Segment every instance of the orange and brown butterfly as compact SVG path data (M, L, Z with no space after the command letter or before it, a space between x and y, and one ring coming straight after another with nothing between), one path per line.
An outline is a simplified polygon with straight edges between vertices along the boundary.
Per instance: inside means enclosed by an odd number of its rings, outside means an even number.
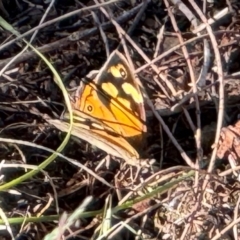
M87 83L82 83L76 92L75 96L72 100L72 104L74 119L82 124L86 124L89 128L90 133L92 132L105 140L117 145L127 151L131 157L139 158L138 152L141 148L146 130L146 126L145 121L146 119L144 107L143 97L139 87L126 59L119 51L114 51L98 73L94 80Z

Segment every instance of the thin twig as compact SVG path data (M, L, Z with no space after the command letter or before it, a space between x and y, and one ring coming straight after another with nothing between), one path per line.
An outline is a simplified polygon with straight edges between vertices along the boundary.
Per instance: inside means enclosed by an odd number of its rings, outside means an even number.
M2 76L2 75L11 64L15 61L29 48L29 45L26 45L22 51L17 54L8 62L7 63L1 70L0 72L0 76ZM42 17L40 22L38 26L42 26L41 25L44 21L46 19L47 15L50 11L50 10L52 7L55 1L56 0L52 0L47 9ZM29 42L31 44L34 39L36 36L39 30L36 30L31 37L31 38Z
M0 51L8 47L12 44L21 39L38 30L48 26L65 19L81 13L85 11L88 11L96 9L100 7L101 6L103 7L114 3L120 1L118 0L110 0L106 2L99 5L95 5L91 6L76 10L66 14L62 15L61 16L48 21L39 26L37 26L28 31L24 33L12 40L1 46L0 47Z
M215 138L214 147L209 165L208 170L210 172L212 171L215 164L215 162L217 151L218 142L220 137L220 133L223 121L224 113L224 89L223 70L221 60L220 52L219 51L217 41L212 31L212 29L208 22L206 18L202 13L200 9L196 3L192 0L189 0L190 2L201 19L206 25L206 28L209 35L210 39L211 40L215 56L217 68L218 69L219 91L219 108L217 126Z
M82 31L80 31L73 33L67 37L51 43L49 43L43 46L37 48L37 50L41 52L41 53L45 53L50 52L68 45L72 43L73 42L78 41L82 39L87 38L96 34L100 31L98 27L93 27L93 28ZM137 6L116 19L117 22L122 23L123 23L134 16L139 10L140 7L141 9L141 4ZM9 41L5 44L1 46L0 47L0 51L4 49L14 43L18 40L32 33L34 29L36 30L40 29L44 26L42 24L41 27L36 27L25 33L13 40ZM19 58L15 60L14 64L18 64L19 63L27 60L34 57L37 57L36 52L32 51L30 51L22 54ZM112 23L110 21L101 25L102 29L104 30L108 29L112 27ZM11 61L12 57L0 61L0 69L4 67L9 61Z
M199 167L199 163L202 159L202 155L201 138L201 127L200 110L200 106L197 94L198 90L196 85L196 81L192 65L190 59L188 51L185 45L182 47L182 51L186 60L190 75L193 90L196 108L197 128L195 132L194 133L197 151L197 155L196 164L195 168L198 169ZM168 10L169 15L174 29L177 34L180 43L184 42L179 29L178 28L176 21L173 15L168 2L167 0L164 0L166 6ZM185 11L189 9L182 3L181 5L184 6ZM192 14L193 15L193 19L197 18ZM194 21L197 22L196 20Z

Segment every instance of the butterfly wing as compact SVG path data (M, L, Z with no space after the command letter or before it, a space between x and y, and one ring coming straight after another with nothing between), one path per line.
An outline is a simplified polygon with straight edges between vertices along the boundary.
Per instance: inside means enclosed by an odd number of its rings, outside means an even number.
M112 136L110 135L102 129L103 130L89 128L89 126L85 124L78 123L74 123L72 131L72 135L73 135L88 142L93 145L115 156L120 157L124 159L130 164L136 164L136 159L140 158L139 157L138 153L136 151L125 139L120 136ZM54 119L47 119L48 122L53 125L57 128L64 132L68 132L69 128L69 123L62 121ZM69 119L69 118L68 114L65 114L65 120ZM87 117L83 115L82 117Z
M94 82L87 84L82 88L78 94L79 98L76 105L78 109L103 122L114 130L113 131L126 138L140 136L146 131L145 116L143 106L143 98L133 75L124 56L116 50L111 55L96 77Z
M121 127L111 111L104 105L105 96L101 101L97 93L98 90L96 85L93 83L87 83L89 84L84 85L80 88L80 92L78 93L77 94L76 100L73 106L73 108L77 111L85 113L87 117L86 119L93 123L94 123L94 119L95 119L100 123L108 126L112 131L113 132L119 133L120 136L121 134Z
M71 100L73 111L75 132L85 129L83 137L79 136L81 138L116 156L119 156L123 158L139 158L139 156L135 148L139 149L142 142L143 135L146 131L145 118L145 113L143 103L143 98L133 75L124 56L116 50L110 56L108 60L101 69L93 81L88 83L82 83L76 92L75 98ZM69 117L65 113L65 119ZM123 157L123 154L128 156L127 157ZM110 143L110 149L107 147Z

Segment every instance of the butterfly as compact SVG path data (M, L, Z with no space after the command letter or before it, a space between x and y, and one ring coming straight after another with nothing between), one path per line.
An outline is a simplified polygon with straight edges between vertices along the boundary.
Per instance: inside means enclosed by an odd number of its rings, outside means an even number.
M125 57L119 51L115 50L109 57L107 61L96 75L92 81L82 82L81 83L71 100L74 119L74 127L79 133L77 136L116 156L124 158L130 158L139 159L139 151L142 147L146 132L146 117L144 107L143 95ZM64 118L68 118L67 113Z

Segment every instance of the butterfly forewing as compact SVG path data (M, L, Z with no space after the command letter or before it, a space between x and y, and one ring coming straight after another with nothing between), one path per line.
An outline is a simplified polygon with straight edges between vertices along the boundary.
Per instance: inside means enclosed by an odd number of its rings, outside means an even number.
M114 101L122 104L129 113L124 113L127 114L132 113L137 119L141 119L145 123L145 113L143 105L143 99L142 94L127 61L123 55L119 52L115 50L110 56L108 60L100 71L96 77L95 81L106 94ZM141 126L144 124L140 124Z
M99 91L97 87L94 83L89 83L83 86L83 90L81 93L80 98L77 98L76 101L73 106L76 111L82 112L86 114L91 117L91 122L94 122L93 118L94 119L95 119L110 127L112 131L117 133L121 136L121 127L111 111L106 107L104 101L106 100L106 96L102 99L100 99L97 93Z
M131 137L140 136L146 130L145 123L145 115L143 115L143 100L142 95L128 66L128 64L123 55L116 51L111 54L111 55L96 77L93 82L86 84L81 90L79 101L77 101L77 109L86 113L110 126L117 133L125 137Z

